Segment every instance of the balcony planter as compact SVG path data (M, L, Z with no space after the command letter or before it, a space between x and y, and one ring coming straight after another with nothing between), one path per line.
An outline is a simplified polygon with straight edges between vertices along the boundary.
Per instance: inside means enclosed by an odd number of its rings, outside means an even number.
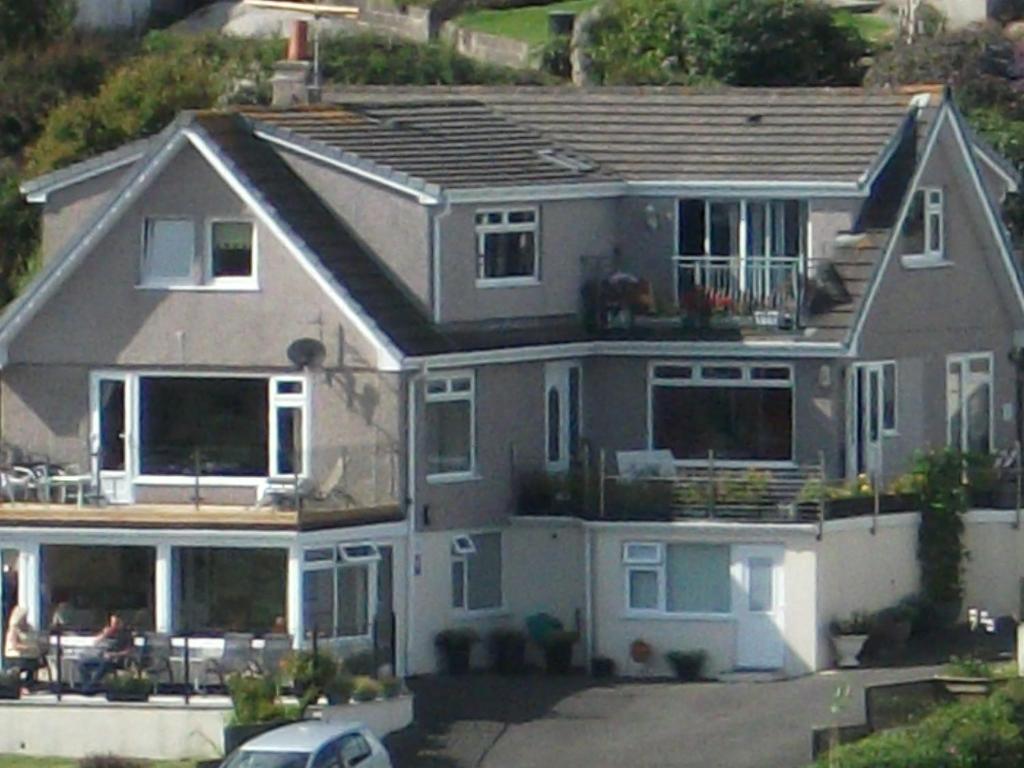
M121 672L105 677L104 682L106 699L110 702L140 703L148 701L153 689L153 683L147 676L129 672Z
M873 496L867 495L844 498L831 499L826 501L826 517L830 519L838 519L873 515L875 507ZM918 510L920 506L918 496L911 494L881 494L879 498L879 513L913 512Z

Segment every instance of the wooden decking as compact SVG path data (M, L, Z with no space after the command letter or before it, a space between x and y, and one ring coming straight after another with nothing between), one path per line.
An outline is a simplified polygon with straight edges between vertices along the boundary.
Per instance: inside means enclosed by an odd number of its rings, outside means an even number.
M185 504L144 504L77 507L73 504L47 504L30 502L0 503L0 527L30 527L168 529L274 531L316 530L374 523L392 522L402 519L398 505L351 509L324 509L296 511L264 507L209 505L194 506Z

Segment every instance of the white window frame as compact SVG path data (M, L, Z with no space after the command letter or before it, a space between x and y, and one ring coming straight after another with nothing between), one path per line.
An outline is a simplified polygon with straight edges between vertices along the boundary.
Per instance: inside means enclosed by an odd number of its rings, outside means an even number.
M540 211L538 206L508 206L476 209L474 218L476 245L476 286L480 288L537 286L540 282L541 235ZM503 277L486 277L484 256L484 240L487 235L492 234L514 233L515 232L532 232L534 245L533 271L531 275L522 275ZM512 213L531 213L534 221L511 223L507 220ZM476 222L477 216L499 214L503 220L499 223L487 223L481 224Z
M946 259L945 250L944 206L945 198L943 188L932 186L919 186L912 195L921 193L923 197L922 211L923 221L923 248L921 253L907 253L902 255L901 264L907 269L926 268L936 266L947 266L951 263ZM937 236L938 248L930 248L937 227ZM909 216L913 203L913 199L905 214ZM933 201L933 196L938 197ZM905 222L901 223L901 229Z
M195 222L191 217L183 216L158 215L144 217L142 221L142 230L140 236L140 250L138 274L138 287L144 289L186 289L196 287L199 277L197 273L197 252L195 240L196 232ZM147 260L149 245L149 232L151 223L157 222L173 222L186 223L191 226L193 236L190 274L186 277L169 278L151 277L147 274Z
M293 473L282 473L278 463L278 410L295 409L300 410L302 422L302 443L301 464L302 470L297 476L302 479L308 478L310 474L311 448L310 389L307 377L296 375L274 376L269 378L268 413L268 469L270 477L296 477ZM300 393L279 393L278 388L282 384L300 384Z
M332 634L326 639L347 642L371 641L377 616L378 598L378 570L381 559L378 546L371 542L346 542L341 544L330 546L319 545L306 547L303 551L302 564L302 573L328 570L332 571L332 609L333 619ZM337 601L340 569L366 568L367 572L367 633L355 635L337 635L338 618ZM341 549L350 546L372 546L377 557L367 559L345 560ZM309 562L305 559L307 551L332 550L333 558ZM312 627L305 628L312 632Z
M206 219L205 228L205 247L203 273L205 287L230 290L258 290L258 228L253 220L245 217L215 217ZM213 275L213 229L216 224L248 224L251 229L251 270L249 276L241 277L217 277Z
M734 546L721 542L673 541L654 542L637 540L624 542L622 549L622 556L625 617L630 618L712 621L732 621L735 617L734 601L730 593L730 609L725 612L697 612L669 611L667 607L667 573L669 548L674 545L679 546L702 544L727 547L730 555L730 579L732 570L731 565L734 558ZM656 574L658 594L656 608L633 608L631 600L631 577L634 572L652 572ZM658 547L657 562L653 561L639 562L629 558L630 547L635 545L646 546L654 545Z
M449 472L428 473L426 478L429 483L446 483L477 479L476 440L476 379L474 371L458 371L441 374L432 374L427 376L424 385L424 416L430 404L436 402L453 402L468 401L470 408L470 430L469 453L470 465L468 469ZM465 390L455 390L452 383L459 380L469 380L469 388ZM446 383L443 391L430 393L431 384L441 381ZM424 455L425 466L429 466L429 456ZM424 436L426 436L428 426L424 423ZM425 443L424 451L426 454L427 448Z
M949 384L950 368L953 363L958 363L961 367L961 376L981 376L981 374L971 374L970 365L971 361L984 360L988 363L987 377L989 389L988 435L989 441L988 452L993 452L995 445L995 377L994 356L993 352L979 352L975 353L961 353L947 355L945 364L946 414L946 424L947 446L963 451L967 451L968 421L966 417L966 402L965 393L966 389L961 382L960 391L961 433L955 443L952 433L951 413L949 411Z
M451 574L454 564L459 561L462 565L462 606L457 606L454 601L455 595L451 594L448 604L454 616L462 618L479 618L506 614L508 612L506 590L506 541L502 529L481 529L465 532L454 537L449 566L449 585L451 581ZM469 573L469 559L477 555L478 551L471 537L482 535L498 535L501 558L501 604L497 606L475 609L468 608L468 600L470 584ZM460 553L456 552L456 543L459 539L469 537L473 552Z
M767 469L774 468L788 468L796 466L795 453L797 407L795 370L791 363L776 361L692 360L657 360L649 362L647 382L647 431L646 442L647 450L657 450L654 445L654 390L656 386L671 387L702 388L724 387L731 388L771 388L788 389L791 394L791 425L790 458L786 460L715 460L716 467L739 468L754 466ZM740 377L733 379L708 378L703 371L707 368L740 368ZM764 368L787 369L788 379L754 378L754 370ZM690 369L690 377L658 377L658 368ZM674 463L681 467L707 467L707 459L675 459Z

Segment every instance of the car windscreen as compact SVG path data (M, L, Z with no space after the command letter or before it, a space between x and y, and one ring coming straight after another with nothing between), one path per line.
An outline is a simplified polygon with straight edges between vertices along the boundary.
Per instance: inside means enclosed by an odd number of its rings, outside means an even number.
M242 749L237 751L222 764L221 768L305 768L310 753L302 752L278 751L250 751Z

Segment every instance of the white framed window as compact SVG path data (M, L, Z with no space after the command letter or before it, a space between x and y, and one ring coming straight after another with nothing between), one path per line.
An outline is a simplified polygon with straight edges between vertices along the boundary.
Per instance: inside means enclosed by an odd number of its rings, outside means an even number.
M458 535L453 538L452 545L452 554L459 556L468 556L476 553L476 549L471 536L467 535Z
M477 284L482 286L493 285L535 284L539 278L539 214L537 208L519 208L515 209L492 209L476 211L475 226L477 245Z
M676 461L700 463L708 460L709 452L713 452L716 461L741 463L760 462L785 464L792 462L794 413L793 396L793 369L790 365L771 362L685 362L667 361L651 364L649 377L648 448L652 450L671 450Z
M895 436L898 432L898 369L895 361L886 361L880 364L881 372L881 420L883 433L889 436Z
M303 557L303 625L308 633L317 632L319 636L331 639L369 638L376 615L378 570L381 559L379 547L371 543L353 543L305 550Z
M455 480L473 477L475 470L475 384L473 373L454 374L431 376L426 379L425 407L426 435L426 461L428 480Z
M902 249L904 265L910 267L945 261L944 234L944 194L942 189L937 187L921 187L914 191L902 227Z
M141 265L141 284L145 286L161 287L189 285L196 283L195 264L195 227L190 219L162 218L147 218L144 223L142 264Z
M298 376L271 377L269 384L270 390L269 425L270 477L304 476L308 473L310 441L309 437L308 398L306 379Z
M991 352L949 355L946 364L947 418L947 439L950 447L966 452L991 453L993 445L993 369L994 359Z
M250 220L209 220L207 231L207 254L205 276L208 284L219 287L253 287L256 283L256 240L255 227Z
M623 559L627 613L676 615L681 617L692 616L729 616L732 611L731 549L729 545L717 544L630 542L623 546Z
M563 472L579 459L582 424L582 370L578 363L560 361L546 364L545 371L545 460L548 471Z
M455 547L456 541L462 537L458 536L453 539L451 566L452 592L452 608L457 611L469 612L498 611L504 607L502 579L503 575L502 534L498 532L484 532L465 535L472 541L473 553L458 554Z

